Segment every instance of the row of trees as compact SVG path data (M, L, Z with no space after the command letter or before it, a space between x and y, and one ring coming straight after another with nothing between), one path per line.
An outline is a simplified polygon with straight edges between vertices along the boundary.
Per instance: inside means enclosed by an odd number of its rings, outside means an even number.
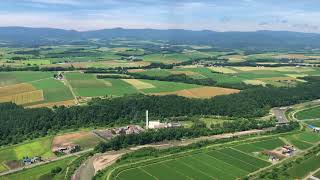
M306 101L320 98L320 77L305 78L309 83L302 83L295 87L289 88L261 87L244 90L237 94L218 96L211 99L191 99L172 95L168 96L156 96L136 95L110 99L94 99L85 106L63 107L58 107L53 109L43 108L26 109L12 103L4 103L0 104L0 145L19 142L28 138L33 138L56 132L62 129L78 128L88 126L102 126L129 123L140 123L144 118L144 112L148 109L150 113L150 117L159 119L164 118L186 116L216 115L234 117L243 117L248 118L262 116L269 112L269 108L291 105Z
M217 126L213 128L208 128L205 126L195 126L191 128L172 128L155 130L151 130L138 134L134 134L118 136L110 140L111 141L101 143L95 147L95 151L100 152L104 152L110 150L118 150L129 146L136 145L142 145L159 142L167 140L180 140L183 138L194 138L202 136L206 136L241 131L252 129L260 129L265 128L272 127L276 124L271 121L264 121L250 120L252 121L244 120L235 121L222 124L224 125Z

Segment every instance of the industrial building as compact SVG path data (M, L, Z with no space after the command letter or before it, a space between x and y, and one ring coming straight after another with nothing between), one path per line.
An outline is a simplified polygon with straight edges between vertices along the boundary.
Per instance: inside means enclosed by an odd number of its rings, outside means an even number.
M147 109L146 114L146 129L156 129L169 128L180 127L182 126L181 123L177 122L163 123L160 122L160 120L153 121L149 121L149 114Z

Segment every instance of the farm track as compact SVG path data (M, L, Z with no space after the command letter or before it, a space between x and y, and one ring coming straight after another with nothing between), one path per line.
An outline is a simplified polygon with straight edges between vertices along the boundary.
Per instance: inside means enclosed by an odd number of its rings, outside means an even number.
M79 102L75 93L73 90L72 86L71 85L65 76L64 81L64 83L69 89L72 94L72 96L73 96L76 103L77 104L79 104Z

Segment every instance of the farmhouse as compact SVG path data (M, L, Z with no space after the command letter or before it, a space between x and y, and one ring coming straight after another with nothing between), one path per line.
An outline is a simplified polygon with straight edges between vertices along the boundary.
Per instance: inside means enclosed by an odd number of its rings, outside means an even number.
M40 156L36 156L32 158L26 157L24 157L22 161L24 165L30 165L34 163L42 161L42 160Z
M282 153L283 155L292 156L296 150L293 146L287 145L286 145L282 147Z
M63 74L61 73L57 74L54 74L54 78L57 80L63 80L64 78Z
M315 132L319 133L320 132L320 128L312 125L308 125L309 129L310 128Z

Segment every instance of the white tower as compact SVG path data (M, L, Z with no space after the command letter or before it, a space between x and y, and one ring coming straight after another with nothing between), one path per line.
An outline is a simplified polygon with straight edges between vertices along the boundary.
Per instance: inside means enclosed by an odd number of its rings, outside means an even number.
M148 110L146 110L146 129L150 128L149 127L149 123L148 114Z

